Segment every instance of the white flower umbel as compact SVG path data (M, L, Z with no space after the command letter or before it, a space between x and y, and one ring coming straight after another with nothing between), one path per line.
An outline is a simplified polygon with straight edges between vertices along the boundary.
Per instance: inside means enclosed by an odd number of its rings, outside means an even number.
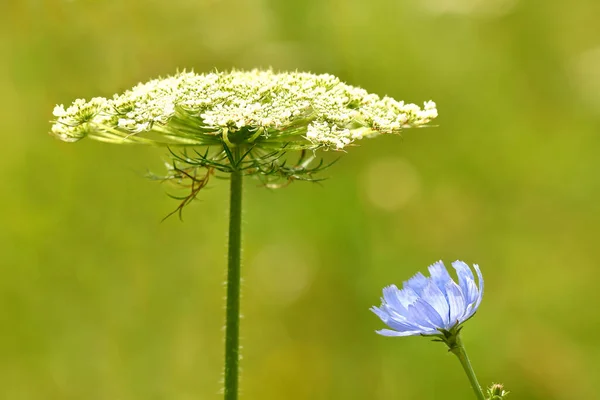
M88 137L107 142L120 143L136 142L171 145L224 145L253 144L263 148L312 149L321 148L339 150L359 139L385 134L399 133L402 129L424 126L437 117L436 104L429 100L422 107L369 93L363 89L345 84L334 76L326 74L318 75L298 72L278 73L268 70L201 73L185 72L140 84L122 94L114 95L112 99L97 97L87 101L79 99L66 108L62 104L55 107L52 134L62 140L72 142Z

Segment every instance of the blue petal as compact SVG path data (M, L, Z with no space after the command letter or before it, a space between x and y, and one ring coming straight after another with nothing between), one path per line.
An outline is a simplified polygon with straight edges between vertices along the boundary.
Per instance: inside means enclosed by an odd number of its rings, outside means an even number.
M411 331L399 332L391 330L386 329L382 329L375 332L383 336L394 337L400 337L411 336L420 335L424 332L418 331Z
M442 322L442 326L446 326L449 322L449 306L445 295L437 286L433 281L429 281L428 285L423 290L421 298L430 305L434 308L437 313L441 318Z
M409 301L412 302L416 301L417 297L412 291L399 290L395 285L391 285L384 288L383 293L382 304L380 308L374 307L371 310L385 323L391 328L401 331L410 330L417 330L422 328L421 326L413 324L411 320L410 315L406 307Z
M371 311L375 313L383 322L391 328L400 331L413 330L417 330L422 328L413 324L404 316L397 313L388 305L384 303L381 307L371 307Z
M475 283L474 277L470 267L465 263L458 260L454 262L453 261L452 265L456 271L461 289L464 296L467 304L473 304L477 300L479 292Z
M407 309L409 305L413 304L418 300L419 296L413 289L409 287L405 287L397 293L400 303Z
M446 288L446 284L452 280L452 279L445 267L442 261L439 261L428 267L430 274L431 278L442 292L445 293Z
M474 264L473 266L476 271L478 277L479 285L479 292L477 300L474 309L475 307L475 311L479 306L482 300L484 291L484 282L482 274L478 265Z
M449 325L446 325L448 329L454 326L458 323L464 321L463 317L465 313L466 308L465 300L461 289L453 280L446 285L446 291L448 295L448 301L450 308L450 318Z
M407 308L402 304L400 300L399 295L400 290L394 285L390 285L383 289L383 302L387 304L398 313L404 315L403 311Z
M385 323L388 327L394 330L399 332L414 331L420 331L423 329L422 328L406 322L403 322L394 318L392 318L385 322Z
M399 291L395 286L390 288L388 293L385 293L389 299L394 302L394 306L384 301L381 307L383 311L387 312L390 316L390 317L406 323L411 324L417 329L423 329L427 327L421 324L419 320L414 317L414 313L409 312L410 307L420 299L409 287Z
M425 277L422 273L419 272L407 281L403 283L403 287L406 288L411 288L417 295L421 295L422 292L429 280L429 279Z
M390 313L403 316L410 319L410 316L408 312L407 307L418 299L418 296L410 288L399 290L395 285L391 285L383 289L383 298L382 303L391 309Z
M390 316L388 312L378 307L376 307L374 306L370 308L370 312L371 311L374 313L385 323L390 319Z
M422 299L418 299L414 305L409 306L408 310L411 316L409 319L412 323L417 324L426 328L432 328L436 329L444 326L443 321L441 317L434 308Z
M465 312L462 318L461 319L463 322L470 318L474 313L475 313L476 309L474 306L474 304L471 304L467 305Z

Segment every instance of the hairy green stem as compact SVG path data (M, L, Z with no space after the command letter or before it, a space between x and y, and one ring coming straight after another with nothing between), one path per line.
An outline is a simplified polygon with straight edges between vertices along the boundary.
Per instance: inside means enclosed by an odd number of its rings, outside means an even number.
M228 257L227 290L226 313L225 353L224 400L237 400L238 396L239 333L240 311L241 251L241 225L243 176L242 171L236 170L231 173L230 190L229 238Z
M478 382L474 371L472 367L463 344L459 332L455 339L455 343L450 347L450 351L457 356L470 382L472 388L478 400L486 400L482 389Z

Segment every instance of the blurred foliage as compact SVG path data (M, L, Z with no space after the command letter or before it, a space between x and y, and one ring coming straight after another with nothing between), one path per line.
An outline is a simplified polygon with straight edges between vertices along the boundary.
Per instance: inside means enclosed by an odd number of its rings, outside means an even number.
M202 72L213 69L268 67L332 73L370 91L414 102L435 99L440 110L439 127L406 131L404 137L385 137L362 142L325 173L332 178L321 184L296 183L275 192L261 187L257 181L247 181L245 195L242 399L466 399L472 394L456 360L441 346L421 338L389 339L373 334L383 324L367 309L378 302L382 286L403 280L440 258L481 264L486 280L486 295L479 314L467 324L463 336L482 385L501 380L516 399L599 399L600 350L596 333L600 328L598 246L600 231L600 33L598 1L516 0L317 0L297 1L251 0L227 1L5 0L0 4L0 105L3 115L3 156L0 160L1 195L0 344L0 398L9 400L98 399L217 399L222 375L227 184L215 180L185 212L183 224L175 218L159 222L177 204L163 194L169 188L143 178L147 167L160 173L166 152L157 148L109 145L88 141L66 145L46 135L53 106L80 97L109 96L142 81L186 68Z

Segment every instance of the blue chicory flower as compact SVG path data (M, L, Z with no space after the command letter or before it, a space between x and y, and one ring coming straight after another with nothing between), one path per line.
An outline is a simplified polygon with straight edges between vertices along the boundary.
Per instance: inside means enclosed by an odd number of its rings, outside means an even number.
M402 291L394 285L383 288L382 306L370 308L391 330L385 329L376 332L381 335L389 336L438 335L444 331L449 331L461 324L475 314L481 302L484 289L484 284L482 275L478 265L473 265L478 277L478 286L471 269L465 262L457 261L451 263L458 276L458 285L451 277L443 263L439 261L428 267L431 277L425 277L422 273L418 273L403 284Z

